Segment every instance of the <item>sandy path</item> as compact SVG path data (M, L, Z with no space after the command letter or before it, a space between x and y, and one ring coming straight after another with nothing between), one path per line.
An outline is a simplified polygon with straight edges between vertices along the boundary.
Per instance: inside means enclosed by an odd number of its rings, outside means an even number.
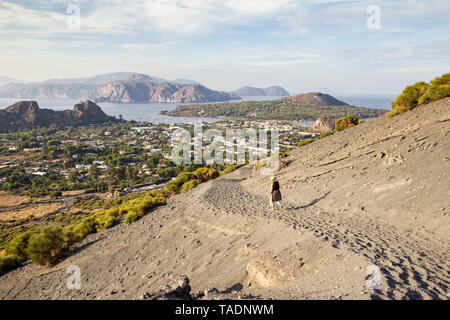
M209 203L212 210L231 212L236 214L261 216L270 218L274 217L295 228L307 230L329 242L335 247L343 246L348 249L371 260L375 265L379 266L387 284L384 289L374 293L372 297L403 299L448 299L448 288L450 284L448 256L448 252L445 247L439 248L436 244L417 237L401 235L393 226L383 225L369 218L359 217L354 216L349 219L326 212L312 204L300 205L292 201L288 202L284 201L284 208L282 212L269 210L267 198L246 191L239 183L241 179L221 179L212 182L211 188L204 196L204 200ZM252 168L242 168L241 172L251 172Z

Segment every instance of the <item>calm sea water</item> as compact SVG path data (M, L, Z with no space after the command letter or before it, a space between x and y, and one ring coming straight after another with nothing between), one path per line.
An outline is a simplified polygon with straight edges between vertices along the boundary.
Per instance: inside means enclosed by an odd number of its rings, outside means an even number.
M173 117L158 114L162 111L169 111L174 109L179 105L183 105L183 103L114 103L100 102L98 104L107 115L114 116L122 115L125 120L146 121L156 124L162 123L166 124L181 123L191 123L195 121L199 121L208 122L220 120L221 119L209 118ZM390 103L395 97L383 96L336 96L336 98L352 105L383 109L390 109ZM75 104L82 102L80 99L35 99L41 108L46 108L60 111L63 110L72 109ZM252 101L275 100L281 97L252 96L254 97L243 97L242 101ZM21 99L0 98L0 109L3 109L19 101ZM311 125L311 122L305 122L304 125Z
M335 95L336 98L349 104L354 106L371 108L380 109L384 109L391 110L391 101L395 100L396 96L394 95L382 95L384 96L378 95L369 96L347 95Z
M172 117L159 114L162 111L169 111L174 109L179 105L183 105L183 103L117 103L99 102L98 104L107 115L114 116L122 115L125 120L146 121L156 124L165 123L163 124L182 123L191 123L196 121L209 122L221 120L216 118L203 118L181 117ZM36 100L40 108L45 108L59 111L63 110L72 109L75 104L82 102L80 99L32 99ZM0 98L0 109L3 109L21 100L20 99L8 98ZM255 101L270 100L274 100L281 97L243 97L243 99L238 101L247 101L251 100Z

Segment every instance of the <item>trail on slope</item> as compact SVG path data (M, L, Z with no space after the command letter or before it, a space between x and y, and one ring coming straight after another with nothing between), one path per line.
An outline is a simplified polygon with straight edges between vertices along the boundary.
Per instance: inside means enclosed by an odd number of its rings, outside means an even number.
M243 188L240 182L251 175L252 169L247 166L239 170L242 177L212 180L211 185L202 197L202 201L213 211L275 219L282 221L296 229L302 229L312 232L319 238L331 242L334 247L344 246L348 249L371 260L380 269L385 281L381 289L374 292L371 298L408 299L448 299L448 287L450 283L448 257L448 251L446 247L439 248L435 244L414 236L401 234L395 227L367 218L354 216L350 218L325 212L312 204L300 205L291 200L283 201L284 210L271 210L268 205L268 199L259 195L252 193Z

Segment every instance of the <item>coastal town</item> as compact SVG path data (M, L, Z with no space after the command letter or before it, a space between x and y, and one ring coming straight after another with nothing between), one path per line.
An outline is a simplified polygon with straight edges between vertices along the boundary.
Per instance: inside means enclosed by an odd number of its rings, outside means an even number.
M165 183L177 176L180 172L193 169L191 165L178 166L173 163L171 157L171 150L175 145L171 138L178 129L192 130L193 124L168 125L145 123L128 123L100 126L89 126L79 127L35 129L1 135L0 164L0 179L4 191L26 194L32 196L45 196L60 197L67 192L78 190L87 193L106 193L108 197L130 193L146 191L164 187ZM227 120L202 124L202 130L216 129L224 133L227 129L244 128L252 128L256 130L279 131L280 153L286 152L291 148L296 147L301 140L320 135L297 122L289 121L252 121ZM207 147L204 142L201 148Z

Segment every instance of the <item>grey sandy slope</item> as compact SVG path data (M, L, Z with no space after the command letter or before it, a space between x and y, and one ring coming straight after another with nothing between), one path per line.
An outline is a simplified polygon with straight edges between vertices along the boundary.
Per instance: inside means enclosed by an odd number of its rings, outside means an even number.
M129 226L121 225L86 238L74 254L52 268L45 269L29 264L0 278L0 298L5 299L72 299L137 299L147 292L155 292L181 274L189 276L194 293L216 286L224 298L339 299L448 299L448 287L450 283L448 254L449 250L450 97L421 107L391 119L379 118L302 147L285 159L279 177L285 201L283 211L270 211L267 204L268 178L261 175L250 166L199 186L189 193L171 198L166 206L152 211L141 220ZM68 290L66 268L74 264L82 269L82 290ZM374 291L366 288L366 268L375 264L381 268L381 289Z

